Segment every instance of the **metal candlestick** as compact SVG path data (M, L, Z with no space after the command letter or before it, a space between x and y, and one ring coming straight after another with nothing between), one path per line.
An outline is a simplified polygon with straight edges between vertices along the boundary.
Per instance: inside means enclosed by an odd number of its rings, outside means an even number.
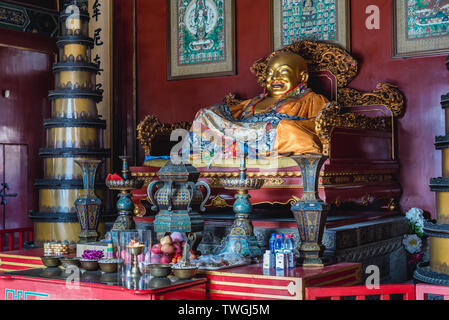
M118 158L122 160L122 176L124 180L128 180L129 174L129 166L128 162L130 158L132 157L124 155L126 156L121 156Z
M132 257L131 261L132 265L131 270L131 277L135 278L141 276L141 274L138 263L138 256L142 254L143 254L144 250L145 247L142 245L140 246L128 246L128 248L130 251Z
M142 188L144 181L140 179L129 179L129 175L128 160L131 158L127 156L122 156L118 157L123 161L122 167L122 171L123 181L106 181L107 187L111 190L120 191L119 196L118 194L119 199L117 202L118 216L111 231L120 231L131 230L135 229L135 225L132 214L134 206L131 197L133 196L129 191Z
M215 250L215 254L234 253L238 253L245 256L256 257L261 256L262 252L259 246L256 238L254 234L254 230L250 215L252 211L252 206L250 200L249 190L256 190L261 188L264 183L264 179L256 178L247 178L246 155L244 155L241 164L239 177L223 178L220 180L224 188L228 190L236 190L235 201L233 208L235 213L235 217L233 225L229 234L223 241L221 245Z

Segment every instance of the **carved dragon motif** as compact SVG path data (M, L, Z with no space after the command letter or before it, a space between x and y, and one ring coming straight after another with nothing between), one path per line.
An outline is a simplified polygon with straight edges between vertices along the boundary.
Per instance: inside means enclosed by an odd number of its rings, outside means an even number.
M342 88L338 90L338 102L343 106L352 106L375 105L384 105L391 111L393 116L399 117L404 113L405 98L402 92L395 86L391 84L387 84L379 83L377 86L375 91L371 92L363 92L350 88Z

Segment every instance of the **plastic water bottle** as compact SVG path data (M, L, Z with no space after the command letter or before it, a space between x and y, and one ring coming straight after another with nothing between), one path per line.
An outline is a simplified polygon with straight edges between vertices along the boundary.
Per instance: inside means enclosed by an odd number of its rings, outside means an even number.
M283 235L278 234L276 237L274 244L274 252L277 253L283 253L284 247L284 242Z
M272 232L271 237L269 240L269 247L271 258L272 268L275 268L276 261L275 244L276 238L276 234Z
M292 245L293 262L293 268L297 267L296 266L296 260L299 255L298 254L297 246L294 240L294 235L292 234L291 233L290 237Z
M269 241L269 249L273 254L274 250L274 247L276 239L276 235L277 234L273 233L272 232L271 237Z
M274 256L270 250L266 250L266 251L263 257L263 268L266 269L272 269L274 266L272 257Z
M287 265L289 269L293 268L295 267L294 248L293 240L293 236L292 234L285 236L284 247L284 251L287 256L288 261Z
M284 242L283 235L277 235L276 238L275 244L276 264L276 270L284 270L287 268L285 256L284 247Z

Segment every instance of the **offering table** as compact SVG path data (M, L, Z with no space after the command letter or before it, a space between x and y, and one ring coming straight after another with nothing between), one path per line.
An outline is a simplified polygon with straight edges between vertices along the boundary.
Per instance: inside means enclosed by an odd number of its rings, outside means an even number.
M69 281L74 274L66 273L59 268L43 268L18 271L0 274L0 300L188 300L204 300L206 296L206 278L200 278L189 280L178 280L174 278L155 278L145 275L133 282L134 279L121 279L120 274L103 274L99 271L81 273L79 281Z
M6 269L19 271L0 274L0 300L25 299L62 299L66 300L79 299L93 299L146 300L153 299L202 300L206 299L211 300L304 300L305 287L331 286L347 286L359 284L362 280L361 272L362 268L361 263L341 263L326 267L305 269L300 267L286 271L264 270L261 264L251 265L214 271L200 271L200 275L205 277L182 283L166 288L139 290L128 289L124 286L118 286L117 274L102 276L101 272L90 272L80 276L79 289L67 290L66 285L66 280L69 275L64 275L64 271L58 268L49 270L44 267L39 257L43 254L42 248L2 254L2 263L14 263L13 260L22 261L21 266L7 265L1 267ZM58 276L52 276L51 272L56 272ZM75 286L75 282L68 285Z
M303 300L305 297L305 287L333 286L349 286L358 284L362 281L361 270L361 264L355 263L341 263L321 268L306 268L298 267L293 269L282 271L278 271L274 269L264 270L262 264L251 265L218 271L202 271L208 280L207 285L207 300Z

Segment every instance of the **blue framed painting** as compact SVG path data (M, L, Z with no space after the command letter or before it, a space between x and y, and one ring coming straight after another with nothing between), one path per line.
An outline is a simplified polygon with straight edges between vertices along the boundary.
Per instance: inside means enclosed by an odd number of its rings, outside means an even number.
M219 76L234 75L236 71L235 54L235 0L168 0L168 80L175 80Z
M410 57L434 55L441 55L449 52L449 0L398 0L393 2L394 20L394 57Z
M308 40L328 42L338 45L350 52L350 0L270 0L271 22L271 44L272 50L278 50L294 42L301 40Z

